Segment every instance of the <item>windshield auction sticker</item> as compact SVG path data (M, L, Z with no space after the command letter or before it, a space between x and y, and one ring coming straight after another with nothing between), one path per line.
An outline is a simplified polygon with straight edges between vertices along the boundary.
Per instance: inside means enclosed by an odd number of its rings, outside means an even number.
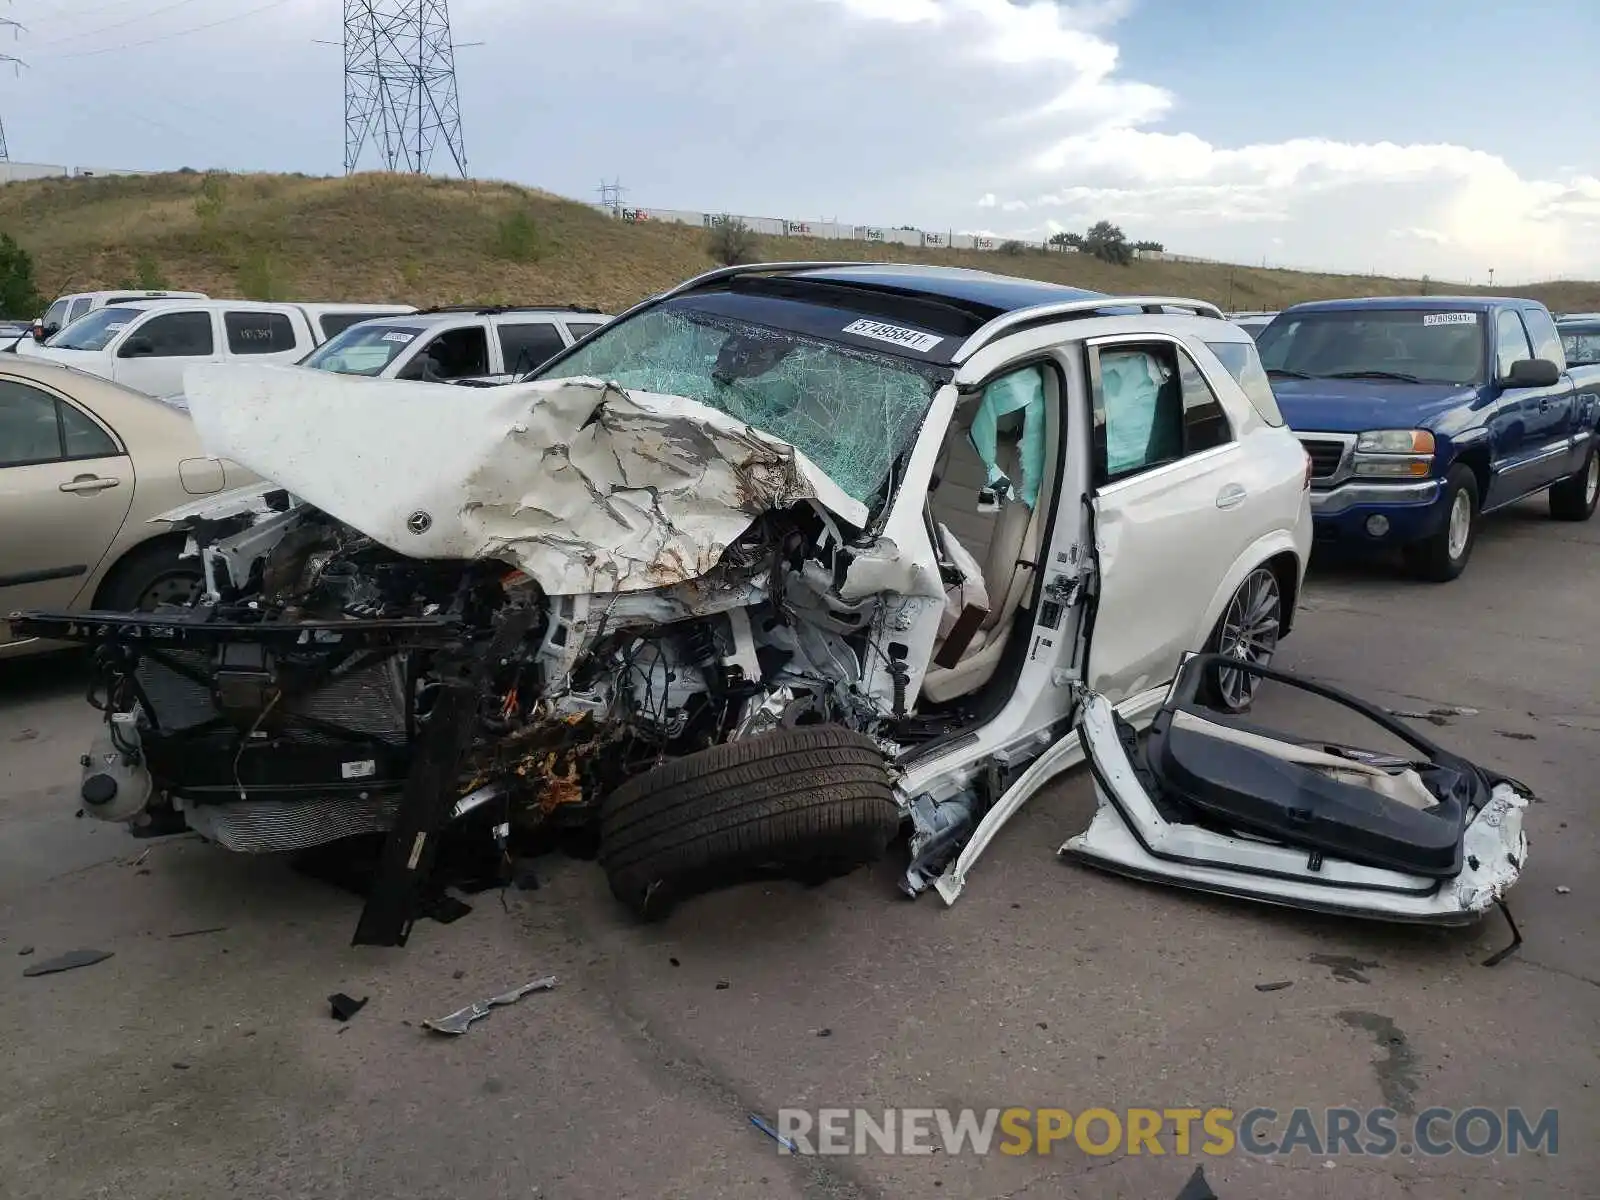
M925 354L946 339L942 337L915 330L866 319L860 319L844 327L843 332L896 345Z
M1477 314L1472 312L1449 312L1445 313L1433 313L1425 314L1423 318L1423 326L1450 325L1472 325L1477 323Z

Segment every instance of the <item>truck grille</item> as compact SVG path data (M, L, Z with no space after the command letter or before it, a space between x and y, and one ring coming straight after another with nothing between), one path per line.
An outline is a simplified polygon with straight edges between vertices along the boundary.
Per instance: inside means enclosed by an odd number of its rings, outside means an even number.
M1301 438L1302 445L1312 460L1312 481L1324 481L1332 478L1339 469L1345 450L1345 443L1337 440L1306 438Z

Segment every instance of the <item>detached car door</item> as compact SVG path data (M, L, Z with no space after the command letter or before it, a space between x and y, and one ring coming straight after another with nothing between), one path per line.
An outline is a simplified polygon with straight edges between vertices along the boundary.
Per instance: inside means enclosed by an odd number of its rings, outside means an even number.
M194 363L220 360L213 313L207 310L182 310L162 309L122 334L114 349L113 380L155 397L170 396L182 391L184 369Z
M1204 627L1206 609L1241 550L1255 536L1245 528L1257 481L1220 400L1190 350L1175 336L1097 338L1088 345L1087 375L1092 393L1095 536L1100 580L1090 651L1088 687L1115 702L1167 682L1184 652L1198 648L1210 631Z
M131 461L113 432L71 401L28 382L0 375L0 521L0 645L11 639L3 615L20 609L70 606L119 533L131 505L135 484Z

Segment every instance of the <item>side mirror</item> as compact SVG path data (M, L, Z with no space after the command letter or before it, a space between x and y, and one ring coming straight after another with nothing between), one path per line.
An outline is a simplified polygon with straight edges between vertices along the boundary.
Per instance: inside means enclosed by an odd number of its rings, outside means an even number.
M1562 372L1556 363L1542 358L1514 361L1504 381L1506 386L1516 388L1550 387L1556 385L1560 380Z
M154 347L148 338L140 336L131 337L122 349L118 357L130 358L154 355Z
M42 344L50 337L59 331L59 326L55 324L48 325L37 325L32 330L32 334L35 340Z

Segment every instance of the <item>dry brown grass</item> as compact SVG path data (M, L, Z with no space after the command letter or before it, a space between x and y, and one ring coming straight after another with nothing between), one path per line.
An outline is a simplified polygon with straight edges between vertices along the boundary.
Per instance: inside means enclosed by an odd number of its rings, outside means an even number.
M402 301L420 305L469 302L584 303L615 311L710 266L704 230L674 225L624 225L581 204L515 185L372 174L346 178L269 175L228 175L222 212L207 229L194 208L205 176L185 172L161 175L37 181L0 186L0 230L10 232L34 255L39 286L48 297L66 291L123 286L133 278L139 255L153 258L170 286L236 296L253 263L270 262L274 288L307 300ZM1079 256L1030 252L1020 256L769 237L759 247L763 259L850 259L949 264L1046 279L1109 292L1175 294L1207 299L1235 310L1272 309L1312 298L1417 293L1419 281L1202 264L1142 262L1123 268ZM1600 309L1600 283L1561 282L1492 291L1537 297L1556 311ZM501 223L520 210L537 225L538 255L533 261L513 262L499 256ZM1489 294L1491 289L1465 289L1435 281L1430 290Z

